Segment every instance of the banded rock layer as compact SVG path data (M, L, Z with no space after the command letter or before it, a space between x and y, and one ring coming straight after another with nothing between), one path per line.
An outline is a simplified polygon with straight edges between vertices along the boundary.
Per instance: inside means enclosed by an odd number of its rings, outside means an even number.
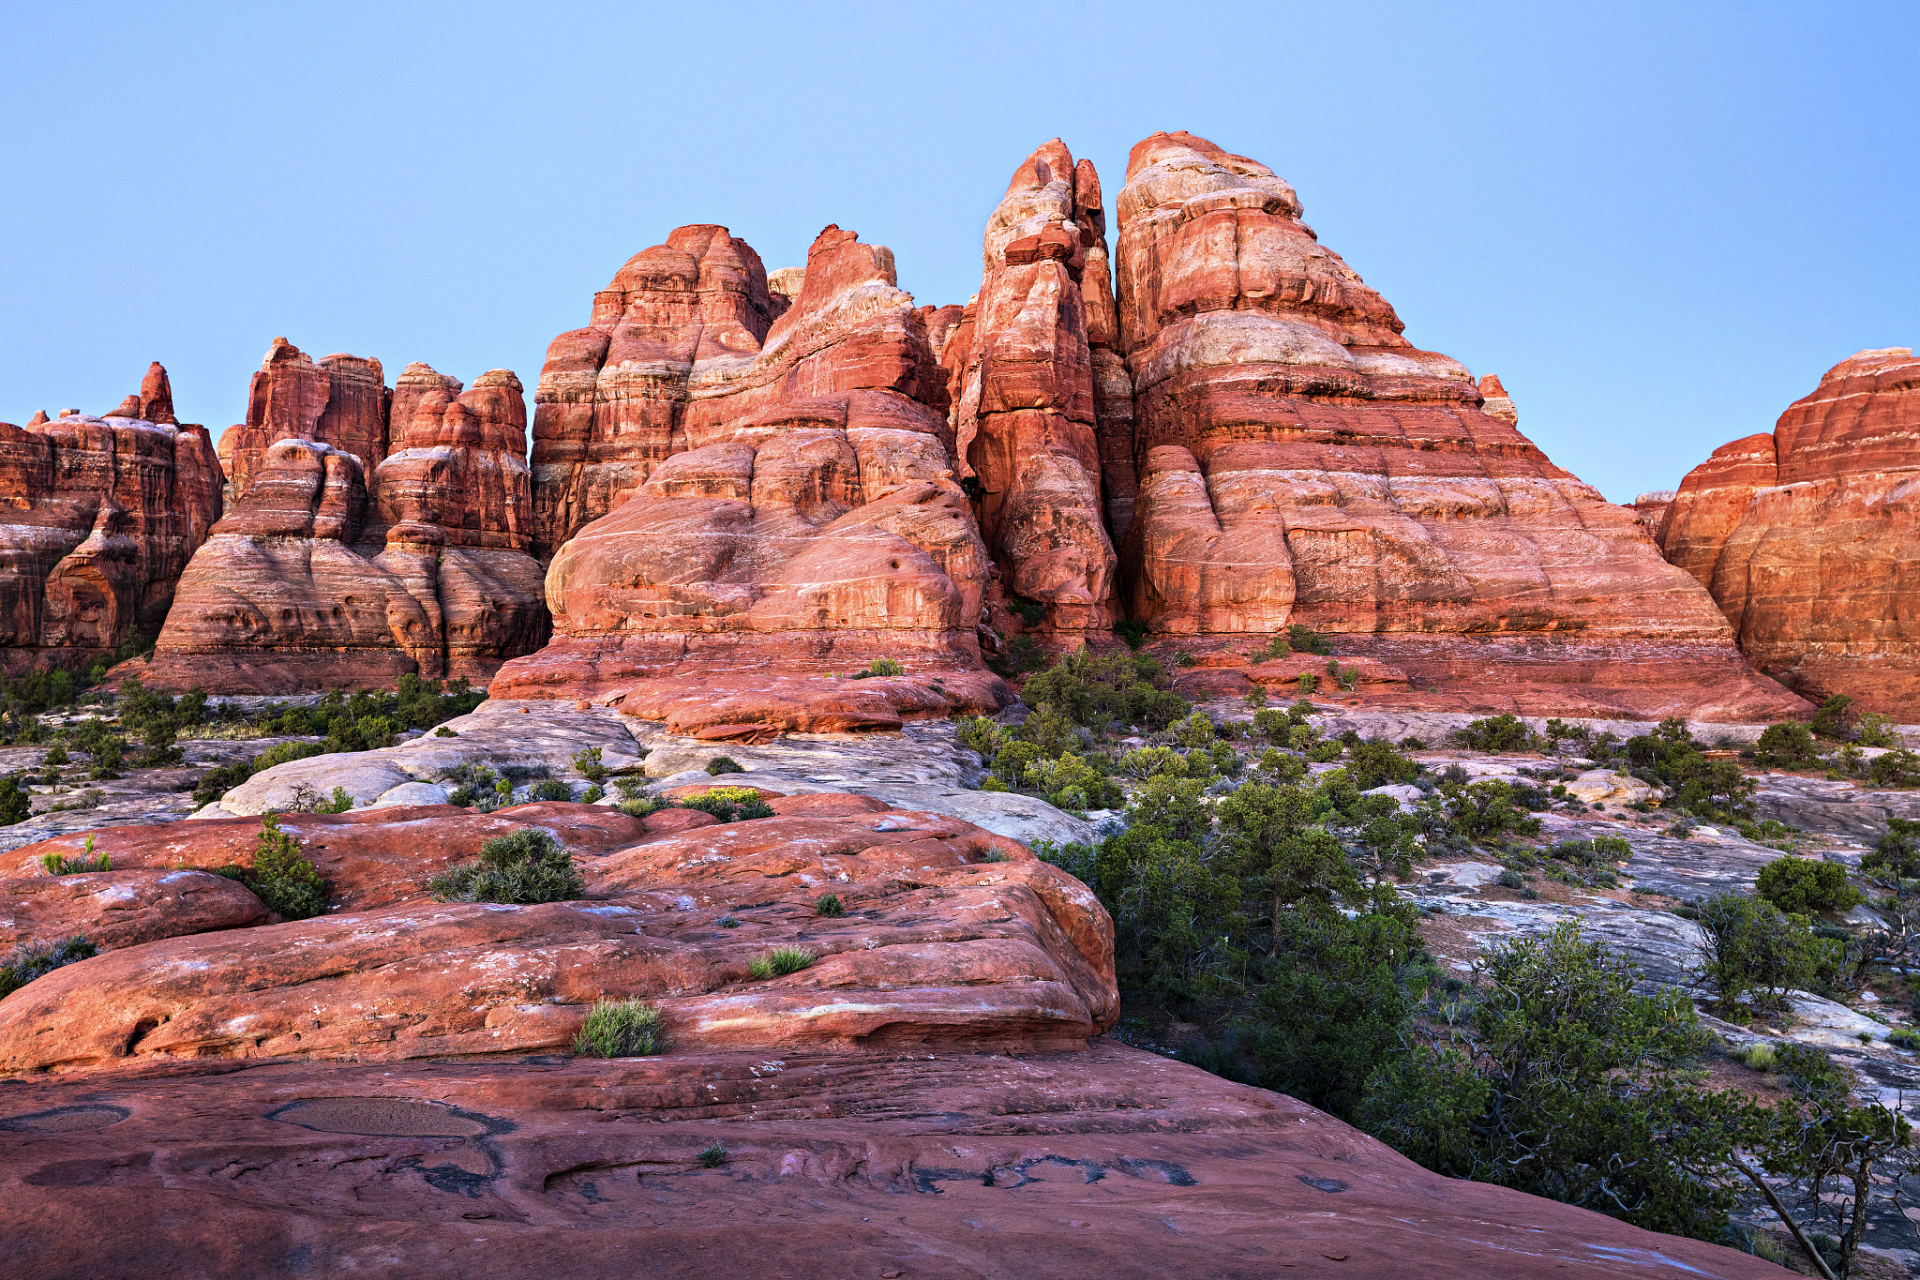
M145 678L164 687L199 684L213 691L268 693L315 687L390 686L401 674L487 679L504 658L537 649L547 631L539 565L531 558L532 504L520 383L505 369L482 374L470 391L424 364L410 364L392 393L383 386L380 362L344 355L314 361L278 338L251 387L247 420L226 432L220 446L230 472L231 507L189 564Z
M1118 284L1121 341L1134 389L1133 454L1139 493L1123 556L1132 614L1162 638L1270 634L1294 622L1339 635L1343 648L1385 658L1426 682L1472 685L1472 698L1513 697L1544 714L1691 708L1699 715L1763 715L1800 706L1798 700L1750 673L1733 647L1728 626L1693 582L1664 562L1636 518L1554 464L1518 430L1511 400L1493 377L1476 383L1457 361L1410 346L1394 309L1305 226L1294 190L1264 166L1188 134L1156 134L1134 148L1119 203Z
M1920 486L1920 362L1908 347L1861 351L1828 370L1814 391L1785 410L1774 429L1723 445L1685 477L1665 519L1660 541L1667 557L1712 591L1753 665L1814 696L1848 694L1865 710L1884 712L1904 722L1920 718L1920 521L1915 515Z
M903 715L944 714L953 707L996 709L1008 698L1004 685L981 667L978 630L989 561L956 474L943 379L927 338L927 317L896 284L891 252L831 226L813 244L790 305L777 305L757 256L721 228L692 227L634 258L596 300L596 326L555 340L542 381L536 474L541 497L541 537L554 544L574 519L633 486L627 499L559 544L545 581L556 637L542 652L507 664L493 687L497 696L586 696L635 708L697 696L709 715L689 709L677 729L741 719L780 729L897 727ZM839 680L882 657L906 661L918 682ZM591 404L578 362L597 366ZM581 455L559 464L562 443ZM944 691L928 693L927 677L938 676ZM580 400L555 398L576 385ZM581 429L562 440L561 422Z
M176 422L166 370L154 362L140 390L103 418L69 412L51 421L41 412L25 428L0 422L0 663L13 671L50 659L83 664L110 654L138 628L150 638L161 628L181 573L222 512L221 474L212 441L203 427Z

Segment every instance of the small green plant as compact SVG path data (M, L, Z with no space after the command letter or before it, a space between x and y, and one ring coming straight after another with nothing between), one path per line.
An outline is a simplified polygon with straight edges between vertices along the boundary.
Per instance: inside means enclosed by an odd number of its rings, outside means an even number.
M827 918L840 918L846 914L844 905L837 894L828 893L819 897L816 903L816 915Z
M1520 890L1526 887L1525 879L1521 872L1510 868L1500 872L1497 882L1503 887L1515 890Z
M598 782L589 784L582 794L581 799L584 804L595 804L605 797L605 789Z
M1900 745L1894 727L1894 723L1889 716L1879 713L1871 713L1862 717L1854 726L1854 739L1861 747L1892 748Z
M1759 1072L1769 1072L1776 1066L1776 1053L1774 1047L1770 1044L1762 1042L1748 1046L1738 1055L1741 1062L1750 1069Z
M325 910L327 896L324 878L306 857L298 840L292 834L280 831L277 814L263 815L252 864L244 876L244 882L267 907L289 921L315 917Z
M13 825L24 821L31 816L31 794L18 776L9 775L0 779L0 826Z
M750 787L715 787L700 795L680 801L682 807L708 812L724 823L770 817L774 816L774 810L761 799L757 790Z
M0 999L5 997L26 984L58 968L96 955L99 949L84 936L74 936L63 940L42 944L26 944L16 948L0 966Z
M445 726L438 726L434 732L434 736L444 738L456 738L459 736L457 732Z
M482 843L476 861L448 869L428 881L427 889L441 901L529 904L575 900L584 892L584 884L569 853L549 832L528 826Z
M662 1015L657 1007L637 1000L613 1001L601 999L591 1009L573 1042L573 1052L578 1055L611 1058L650 1056L663 1052L667 1046L662 1027Z
M43 765L49 767L58 767L68 765L70 761L70 756L64 745L56 743L46 754L43 759Z
M799 947L785 946L773 950L751 961L749 965L749 976L756 980L763 980L778 976L784 976L810 967L818 958L816 953Z
M1297 652L1318 655L1328 655L1331 651L1331 646L1327 637L1302 624L1290 624L1287 629L1288 642L1293 650Z
M1764 768L1810 768L1820 764L1820 755L1809 726L1795 722L1774 723L1763 731L1755 746L1755 763Z
M649 793L635 791L631 793L623 792L622 797L614 806L619 812L631 817L644 818L661 809L667 807L665 802Z
M1473 750L1489 752L1506 752L1527 751L1533 744L1533 737L1525 723L1512 714L1502 714L1492 717L1474 720L1454 734L1457 745Z
M697 1158L703 1167L710 1169L717 1169L725 1165L730 1157L726 1148L717 1141L711 1145L698 1153Z
M1887 1034L1887 1042L1899 1048L1914 1051L1920 1051L1920 1032L1911 1027L1896 1027Z
M1253 651L1249 656L1251 661L1256 664L1289 656L1293 649L1285 632L1273 635L1265 647Z
M880 658L872 661L864 671L856 673L855 678L884 677L897 677L905 674L905 665L896 659Z
M541 802L568 801L572 799L571 788L564 782L557 779L548 778L537 781L530 790L529 795L532 800Z
M1137 650L1144 644L1147 633L1147 625L1144 621L1124 620L1114 623L1114 632L1127 644L1130 649Z
M41 855L40 861L47 874L53 876L110 871L110 856L104 852L100 853L96 862L94 855L94 837L90 835L85 838L84 853L79 857L70 859L56 852Z
M342 786L336 785L332 790L331 798L327 801L316 805L313 811L318 813L335 814L350 811L354 806L353 799Z
M705 771L711 776L734 773L742 773L747 770L730 757L722 755L710 759L705 767Z
M482 812L491 812L501 804L501 785L506 784L509 795L512 787L485 765L464 763L442 770L439 776L440 780L452 784L448 803L458 807L474 808Z
M602 759L602 748L598 746L583 748L572 757L572 762L575 769L581 776L593 782L601 782L607 777L607 770Z
M1297 678L1297 689L1299 698L1306 698L1317 690L1319 679L1313 672L1301 672Z

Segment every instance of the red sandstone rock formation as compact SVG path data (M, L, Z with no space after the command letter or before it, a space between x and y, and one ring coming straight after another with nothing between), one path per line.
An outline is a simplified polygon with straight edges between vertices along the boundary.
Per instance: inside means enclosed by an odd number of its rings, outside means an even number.
M1631 506L1640 522L1657 544L1660 540L1676 493L1672 490L1645 492L1637 496Z
M86 662L116 649L137 627L150 636L158 632L184 567L221 513L221 477L211 440L202 426L176 424L166 372L155 362L147 373L141 393L120 406L130 414L96 418L69 412L51 421L41 412L25 429L0 422L0 666L15 671L47 659Z
M232 879L195 870L173 869L163 863L150 870L120 870L0 880L0 955L22 944L49 945L78 934L105 951L160 939L265 924L271 914L251 892ZM41 870L34 860L11 859L20 877Z
M1097 177L1088 161L1077 166L1057 138L1036 151L1017 171L985 231L983 285L943 347L958 452L979 484L982 533L1002 570L1003 586L1012 594L1045 604L1049 629L1074 634L1111 628L1116 573L1101 500L1102 440L1096 403L1109 403L1108 422L1117 420L1110 403L1126 397L1125 374L1119 373ZM1092 344L1097 341L1105 362L1097 380Z
M1470 682L1474 696L1502 697L1508 684L1540 713L1669 712L1728 718L1777 714L1801 704L1744 668L1725 625L1691 581L1662 562L1637 520L1552 463L1517 430L1511 400L1493 377L1478 385L1456 361L1408 345L1395 311L1302 224L1295 192L1264 166L1187 134L1157 134L1135 147L1118 204L1121 344L1133 379L1139 497L1124 553L1132 614L1161 636L1202 638L1272 633L1293 622L1339 634L1344 649L1380 657L1431 683Z
M1686 476L1672 504L1661 539L1666 556L1708 588L1736 630L1740 646L1754 665L1815 696L1846 693L1864 710L1884 711L1906 722L1920 717L1920 631L1908 579L1920 557L1920 528L1910 513L1909 490L1920 478L1920 362L1907 347L1858 352L1828 371L1814 392L1786 409L1772 434L1756 434L1722 446Z
M681 704L723 678L729 698L682 728L752 720L790 728L898 725L900 716L1001 706L1006 687L981 669L977 633L989 563L955 473L943 382L926 338L926 318L896 286L891 253L831 226L814 243L796 298L758 337L755 327L768 291L757 258L720 228L681 228L666 245L637 256L595 304L600 327L561 337L550 353L536 427L541 459L557 458L562 422L591 423L570 437L628 449L536 466L539 536L554 546L577 516L630 491L624 504L582 528L556 552L546 580L556 637L546 649L503 668L495 693ZM904 661L915 681L853 684L840 678L884 657ZM584 373L557 368L562 355L598 350L597 400L586 403ZM628 429L599 433L602 422L627 422Z
M485 373L469 391L423 364L410 365L392 397L380 383L380 363L342 354L315 363L278 338L250 394L248 420L223 436L236 502L184 574L182 590L145 676L160 685L200 684L216 691L277 692L316 686L388 685L404 673L486 679L504 658L538 649L547 629L539 565L531 558L532 492L525 455L525 413L518 380L505 369Z

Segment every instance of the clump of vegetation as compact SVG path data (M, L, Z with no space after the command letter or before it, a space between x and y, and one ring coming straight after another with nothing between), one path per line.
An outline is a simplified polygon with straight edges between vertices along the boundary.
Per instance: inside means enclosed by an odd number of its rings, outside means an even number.
M63 940L42 944L25 944L16 948L0 966L0 998L4 998L28 983L56 969L98 955L98 948L84 936L74 936Z
M880 658L872 661L866 669L853 673L850 678L857 679L876 677L897 677L905 674L905 665L896 659Z
M1763 731L1755 747L1755 763L1764 768L1799 769L1816 767L1823 763L1809 726L1795 722L1782 722L1771 725Z
M709 1169L717 1169L724 1166L729 1158L729 1152L721 1143L715 1142L697 1154L697 1158L703 1167Z
M818 958L816 953L800 947L784 946L757 957L749 963L749 976L756 980L763 980L778 976L784 976L810 967Z
M837 894L828 893L820 896L816 903L816 915L826 918L837 918L844 917L846 913L844 905Z
M1817 912L1843 913L1864 901L1864 895L1849 883L1847 869L1839 864L1807 858L1788 856L1769 863L1759 871L1756 890L1760 897L1788 914L1809 914Z
M1139 726L1149 730L1162 729L1189 711L1188 702L1167 690L1167 674L1151 655L1139 652L1115 653L1103 656L1083 651L1059 657L1048 669L1032 676L1022 689L1022 700L1034 708L1049 708L1073 722L1097 732L1122 726Z
M775 811L761 798L757 789L750 787L714 787L700 795L686 798L680 801L680 807L699 810L711 814L723 823L773 817Z
M1454 738L1457 745L1472 750L1493 753L1522 752L1531 750L1535 744L1534 736L1523 721L1511 714L1501 714L1493 717L1478 719L1455 731Z
M535 782L529 792L530 799L542 802L569 801L573 798L571 788L564 782L557 779L548 778Z
M327 900L327 887L324 878L307 858L297 838L280 829L277 814L263 815L251 867L238 871L238 877L268 908L290 921L314 917L324 912Z
M590 1010L572 1045L574 1054L607 1058L622 1058L657 1055L667 1048L662 1015L657 1007L638 1000L612 1001L601 999Z
M728 756L723 755L711 758L704 767L705 772L710 776L746 772L743 766Z
M1709 759L1691 737L1684 720L1671 718L1661 721L1653 734L1631 737L1621 748L1634 776L1665 787L1674 792L1674 807L1709 820L1733 824L1744 823L1753 817L1752 797L1756 784L1730 759Z
M570 854L549 832L527 826L482 843L476 861L450 868L429 880L426 888L441 901L532 904L579 899L585 887Z
M448 803L460 807L474 808L482 812L491 812L511 798L512 784L484 764L463 763L440 770L439 781L452 784Z
M1809 929L1767 901L1731 891L1715 895L1698 904L1696 917L1705 937L1701 945L1702 980L1717 993L1721 1009L1730 1016L1739 1016L1744 1008L1765 1012L1785 1007L1786 992L1806 986L1814 977L1819 964L1819 950Z
M51 852L41 855L39 861L48 875L54 876L111 871L109 854L101 852L96 859L94 855L95 840L91 834L85 838L83 854L74 858L68 858L56 852Z
M17 774L9 774L0 778L0 826L14 825L27 820L31 815L31 793Z
M666 807L666 802L646 790L644 784L636 779L624 778L616 781L616 787L621 797L614 807L620 812L634 818L643 818Z
M607 776L607 771L602 758L602 748L598 746L591 746L576 752L572 758L573 767L583 777L592 782L602 782Z

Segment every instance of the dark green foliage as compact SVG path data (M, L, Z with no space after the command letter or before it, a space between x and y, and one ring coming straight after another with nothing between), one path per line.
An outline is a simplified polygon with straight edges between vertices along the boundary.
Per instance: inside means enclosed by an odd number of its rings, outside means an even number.
M31 793L17 774L9 774L0 779L0 826L13 825L27 820L31 815Z
M650 1056L663 1052L667 1046L662 1027L662 1016L657 1007L635 1000L613 1001L597 1000L573 1041L573 1052L578 1055L611 1058Z
M866 669L853 673L851 678L860 679L879 677L897 677L905 674L905 665L895 659L881 658L872 661Z
M1809 726L1810 731L1816 736L1842 742L1848 741L1853 737L1851 707L1854 699L1843 695L1835 695L1825 699L1816 712Z
M532 800L545 802L558 801L568 801L572 799L571 789L565 782L551 778L538 781L531 788L529 793Z
M99 949L83 936L73 936L58 942L43 944L23 944L15 949L0 966L0 998L4 998L28 983L58 968L97 955Z
M451 868L428 881L429 892L442 901L531 904L579 899L585 887L569 852L549 833L529 826L489 840L481 845L477 861Z
M510 796L511 784L497 775L488 766L469 763L463 763L440 770L438 777L440 781L452 784L448 803L460 807L469 807L484 812L491 812L502 804L508 795L502 795L503 787Z
M1464 784L1443 781L1439 789L1446 802L1455 832L1469 843L1482 844L1510 836L1533 836L1539 834L1540 822L1525 810L1525 802L1536 797L1530 791L1501 780L1496 779Z
M709 1169L717 1169L723 1167L729 1159L729 1154L726 1148L719 1142L715 1142L697 1154L697 1158L703 1167Z
M845 915L845 908L840 898L835 894L828 893L820 896L816 903L816 914L825 918L839 918Z
M1755 762L1763 768L1809 768L1822 763L1812 734L1807 726L1796 722L1783 722L1771 725L1762 733L1755 747Z
M1331 653L1331 645L1326 637L1301 624L1291 624L1287 629L1287 641L1292 651L1307 654L1326 655Z
M313 812L330 814L346 812L353 808L354 800L341 786L336 785L332 790L330 798L326 801L314 805Z
M1132 649L1137 650L1144 644L1147 633L1147 625L1144 621L1122 620L1114 623L1114 632Z
M1031 627L1040 625L1045 619L1046 607L1041 603L1009 593L1007 604L1007 608L1019 618L1025 626Z
M1723 1010L1736 1014L1743 1003L1760 1010L1783 1008L1787 991L1806 986L1814 978L1820 951L1807 927L1789 918L1770 902L1728 891L1714 896L1697 905L1697 921L1706 935L1702 950L1702 977L1716 992Z
M279 764L294 760L313 757L325 753L325 747L315 743L287 742L275 745L263 752L251 762L251 773L258 773Z
M293 835L280 831L277 815L268 814L263 817L251 866L242 875L242 880L268 908L288 920L306 919L324 913L327 899L326 884L319 872L304 855L301 845Z
M118 770L124 759L124 747L116 737L102 735L89 749L94 763L89 772L90 779L109 780L119 777Z
M1493 717L1474 720L1453 734L1457 745L1473 750L1491 752L1520 752L1529 750L1533 744L1533 736L1523 721L1510 714L1501 714Z
M592 746L581 750L574 755L572 761L574 768L583 777L593 782L601 782L606 778L607 772L602 759L602 747Z
M1902 746L1887 751L1873 759L1868 767L1871 780L1875 786L1888 787L1906 787L1920 785L1920 755Z
M90 835L86 837L83 855L71 859L56 852L50 852L42 855L39 860L44 870L51 876L60 876L96 872L103 872L111 870L109 854L103 852L94 857L94 837Z
M776 949L752 960L749 965L749 976L756 980L764 980L772 977L788 975L811 966L819 958L815 953L803 948L787 946Z
M43 766L50 768L55 768L68 765L70 761L70 756L64 745L56 744L43 757Z
M1077 724L1100 730L1112 726L1139 725L1157 731L1188 712L1188 703L1165 689L1166 673L1151 655L1141 652L1115 653L1101 656L1085 650L1060 657L1051 667L1030 677L1021 691L1024 702L1036 708L1050 708Z
M722 755L710 759L705 767L705 772L712 776L735 773L742 773L746 770L730 757Z
M1874 850L1862 859L1862 870L1879 877L1906 880L1920 878L1920 820L1889 817L1887 832L1878 839Z
M987 659L989 668L1006 679L1014 679L1024 674L1040 670L1046 666L1045 656L1035 638L1022 634L1016 634L1007 638L1002 652Z
M760 798L757 790L749 787L715 787L700 795L687 798L679 802L681 807L707 812L723 823L764 818L774 816L774 810Z
M1356 786L1363 791L1386 785L1410 783L1419 775L1419 764L1400 754L1386 741L1360 742L1348 749L1348 771L1353 776Z
M1809 914L1815 912L1846 912L1863 901L1864 895L1849 884L1846 868L1838 864L1819 860L1789 856L1768 863L1758 873L1757 892L1761 898L1789 914Z
M1732 760L1709 760L1689 735L1684 719L1670 718L1662 721L1654 733L1631 738L1621 748L1635 777L1674 789L1674 808L1716 821L1734 822L1752 817L1755 782L1744 775Z

